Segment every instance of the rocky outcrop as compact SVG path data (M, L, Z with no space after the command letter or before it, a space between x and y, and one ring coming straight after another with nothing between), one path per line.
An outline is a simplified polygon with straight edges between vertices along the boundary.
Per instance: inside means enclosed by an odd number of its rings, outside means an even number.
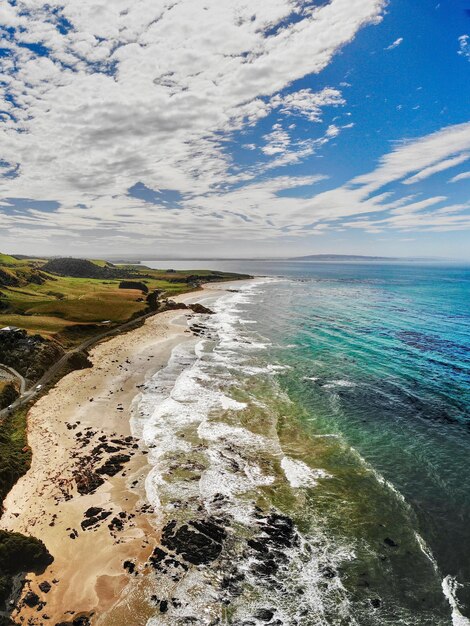
M209 282L220 281L224 279L224 274L221 272L212 272L214 273L202 274L192 274L185 276L178 276L169 278L170 282L176 283L199 284ZM232 274L231 278L252 278L248 275L236 274Z
M222 551L223 542L227 534L220 520L209 517L204 519L192 520L185 524L179 525L176 520L170 521L163 529L161 542L163 547L172 552L173 555L158 547L154 550L149 562L157 569L178 565L187 570L187 565L173 557L181 557L185 562L195 565L207 564L218 558Z
M124 464L130 460L130 456L127 454L117 454L112 456L107 459L103 465L96 470L98 474L110 476L110 477L115 475L124 469Z
M199 303L194 303L188 305L182 302L176 302L173 300L167 299L162 302L162 307L164 307L164 310L174 310L181 309L192 310L194 313L201 314L211 315L215 313L210 309Z
M13 582L13 577L22 572L31 572L42 573L53 560L42 541L32 537L27 537L17 533L12 533L0 530L0 604L5 601L11 590ZM31 602L30 606L34 606L35 598L36 594L31 593L27 602ZM29 597L26 593L25 600Z
M29 284L30 283L41 285L49 278L36 268L26 267L13 268L3 267L0 270L0 286L9 287L16 287Z
M299 536L296 531L292 519L276 512L273 512L267 516L261 514L257 515L256 525L260 531L258 535L247 542L252 552L252 560L251 569L253 573L260 577L269 579L276 574L280 566L286 561L285 550L299 545Z
M213 314L215 313L212 310L199 303L194 303L187 306L195 313L200 314L214 315Z
M161 310L173 310L184 309L188 309L188 306L182 302L176 302L173 300L167 299L162 302L161 306Z

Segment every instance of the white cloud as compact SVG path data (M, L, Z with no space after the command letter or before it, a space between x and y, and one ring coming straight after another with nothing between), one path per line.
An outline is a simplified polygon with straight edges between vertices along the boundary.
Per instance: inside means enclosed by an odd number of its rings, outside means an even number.
M282 113L302 115L312 122L317 122L321 121L321 108L327 106L337 106L345 104L345 102L340 91L332 88L325 88L321 91L316 93L309 89L305 89L283 96L276 96L271 100L271 104L275 107L280 107Z
M287 151L291 141L289 134L284 130L282 128L280 124L275 124L271 133L264 136L266 143L261 149L265 155L270 155L283 154Z
M454 183L462 180L469 179L470 179L470 171L466 171L468 172L463 172L453 177L449 182Z
M470 37L468 34L464 34L458 38L459 47L458 54L465 57L470 61Z
M326 131L326 136L329 137L333 138L339 135L340 131L340 128L334 124L330 124Z
M364 185L370 193L390 182L397 181L402 179L413 173L420 172L432 166L436 166L450 157L463 158L463 153L470 149L470 122L446 127L434 133L415 140L398 142L393 151L381 158L377 169L368 174L356 177L352 183Z
M96 196L119 196L140 179L150 188L173 188L185 193L206 192L214 185L237 180L227 172L230 164L220 137L266 116L272 108L268 100L296 79L322 70L340 47L352 39L360 26L378 20L384 0L336 0L303 14L301 8L296 9L302 19L267 36L266 32L290 16L293 6L289 0L254 0L248 4L238 0L121 0L112 4L105 0L70 0L66 3L55 0L47 5L31 0L22 0L1 13L1 24L19 23L22 30L11 45L17 72L12 72L12 58L4 61L9 94L19 106L6 102L6 110L15 116L4 123L0 132L1 158L10 163L20 163L20 177L1 182L0 194L55 199L68 204L79 202L94 206ZM310 94L310 105L302 95L298 110L317 116L329 95ZM40 57L18 44L41 43L49 49L49 58ZM57 27L61 14L73 28L62 34ZM279 100L287 108L296 106L296 95L291 102ZM338 96L332 93L329 97L339 104Z
M429 136L395 145L374 170L334 189L315 194L315 185L326 179L322 173L308 178L266 177L273 168L295 163L314 153L350 124L330 123L320 136L300 140L286 124L298 116L316 124L322 121L324 108L344 106L343 94L335 88L291 90L294 81L324 69L334 54L353 38L361 26L378 22L385 0L335 0L314 8L289 0L115 0L52 0L47 4L37 0L20 0L14 5L1 3L0 25L19 28L16 37L2 44L12 52L1 61L4 116L0 122L0 159L8 164L9 176L0 177L0 197L57 200L61 205L53 214L31 209L14 215L0 212L0 226L6 237L42 237L51 242L68 237L85 246L95 241L151 247L155 241L181 242L196 236L204 243L222 235L227 239L276 239L281 231L299 237L308 232L322 233L349 216L402 209L390 218L429 212L436 203L418 211L416 204L430 199L393 198L382 188L390 182L427 177L465 156L470 147L470 123L449 127ZM251 167L237 170L226 148L234 133L245 132L274 111L281 121L257 146L247 133L244 147L262 160ZM172 209L127 196L127 190L140 181L152 190L178 190L182 200ZM455 212L437 216L441 225L460 227L463 222ZM48 56L38 56L23 44L41 44L49 50ZM285 26L294 9L299 19Z
M470 158L470 154L465 153L458 156L443 160L431 166L425 168L412 176L408 178L403 181L404 184L412 184L423 180L434 174L456 166L464 162Z
M378 167L368 173L354 178L344 185L318 194L300 204L294 214L299 219L309 220L310 222L335 221L358 215L391 211L392 217L372 221L361 219L345 224L350 227L366 228L377 227L409 228L411 224L425 228L430 226L460 229L470 224L470 217L465 215L451 217L436 212L442 209L434 209L436 215L432 218L428 212L419 217L415 216L425 210L446 202L448 197L443 196L416 199L416 195L394 198L392 191L382 191L388 185L406 178L417 171L427 176L431 175L429 168L436 166L435 172L451 166L448 162L453 155L462 162L468 156L465 151L470 149L470 123L446 127L429 135L410 141L395 143L396 147L380 159ZM466 211L469 207L465 205L454 205L455 211Z
M403 37L399 37L391 44L384 49L387 50L391 50L399 46L403 41Z

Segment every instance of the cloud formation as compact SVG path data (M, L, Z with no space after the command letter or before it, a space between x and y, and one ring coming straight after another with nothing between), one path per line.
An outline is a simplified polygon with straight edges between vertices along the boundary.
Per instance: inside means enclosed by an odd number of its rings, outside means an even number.
M121 0L111 3L107 0L53 0L46 4L32 0L20 0L0 6L0 20L6 53L2 58L2 108L0 130L0 197L18 197L58 201L61 208L56 212L54 226L62 226L69 231L125 226L119 216L138 216L139 224L155 236L167 227L165 215L156 207L128 197L128 192L137 182L152 190L176 190L188 199L252 179L261 169L296 162L314 151L312 142L295 146L295 152L280 151L280 139L271 138L261 151L273 159L274 166L264 163L251 171L237 171L225 146L231 135L253 125L276 109L285 116L303 116L313 122L320 121L322 107L343 105L341 93L335 89L286 91L295 79L320 72L343 45L349 42L363 25L379 21L384 0L335 0L319 8L312 2L281 0L245 2L241 0ZM31 209L22 216L23 226L45 221L44 215ZM127 217L126 228L140 235L137 222ZM5 213L1 218L6 228L12 224Z
M399 46L403 41L403 37L399 37L391 44L384 49L387 50L392 50Z
M440 219L460 229L459 205L453 203L443 212L446 197L417 198L412 186L469 158L470 125L450 126L425 137L396 144L372 171L326 191L327 177L321 166L322 151L354 124L335 119L324 123L327 111L346 108L346 96L335 86L298 88L296 81L319 74L363 26L379 23L386 0L333 0L323 5L305 0L98 0L6 1L0 7L3 52L0 58L0 225L5 241L50 242L68 239L73 247L105 244L134 250L160 242L182 242L196 235L202 244L218 239L271 240L284 236L301 237L346 227L401 228L427 215L437 203ZM307 176L298 176L289 168L317 155L319 166ZM402 197L382 188L395 181L407 191ZM388 210L388 221L354 217ZM245 161L233 150L234 143L251 157ZM401 36L386 49L402 44ZM253 130L263 128L253 139Z
M465 57L470 61L470 36L467 34L463 34L465 35L461 35L458 39L459 47L458 54Z

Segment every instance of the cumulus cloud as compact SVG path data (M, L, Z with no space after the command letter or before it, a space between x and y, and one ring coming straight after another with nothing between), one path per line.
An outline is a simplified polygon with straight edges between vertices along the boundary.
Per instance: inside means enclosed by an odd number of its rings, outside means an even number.
M342 228L387 229L460 229L469 227L468 204L449 201L446 196L413 193L420 182L465 162L470 155L470 123L449 126L429 135L395 143L373 169L329 190L324 172L307 177L281 176L275 169L302 162L353 124L323 123L326 107L343 107L346 99L338 88L294 89L294 81L322 71L334 56L365 25L379 21L384 0L335 0L317 7L311 2L218 0L52 0L47 4L34 0L1 3L0 12L5 52L1 62L0 167L0 199L30 198L19 206L4 201L0 206L0 225L5 238L53 242L69 237L75 247L103 241L138 248L160 241L179 242L198 236L200 242L224 239L273 240L285 234L296 238ZM134 197L128 193L138 182L149 190L174 193L179 199L170 210L156 192L152 198ZM234 136L240 136L251 164L240 167L229 149ZM459 41L461 55L467 56L470 38L464 34ZM54 211L46 211L34 201L55 201ZM318 128L301 136L291 124ZM454 183L470 177L462 171L449 180ZM248 133L260 125L265 129L257 138ZM401 37L386 48L392 49L403 43Z
M60 206L53 216L30 207L13 217L5 212L0 215L3 233L47 231L53 239L61 229L68 235L85 232L89 238L126 236L129 241L162 237L185 238L197 222L209 236L220 229L221 220L228 238L242 219L247 238L253 234L247 221L221 209L205 214L202 200L249 183L262 172L304 159L337 133L335 126L318 138L282 145L281 138L266 138L260 152L272 162L243 170L235 165L227 147L234 133L245 131L273 112L285 117L299 116L319 124L323 107L344 105L341 93L333 88L292 90L293 81L321 71L362 26L378 22L386 0L334 0L322 6L300 1L182 0L52 0L46 4L35 0L3 1L0 16L5 54L1 59L0 197L58 201ZM127 191L139 182L152 190L176 190L185 200L170 216L165 206L130 197Z
M345 102L340 91L332 88L326 88L316 93L309 89L305 89L292 93L288 94L284 97L276 96L271 100L271 104L275 107L279 107L282 112L290 115L295 114L305 116L310 122L317 122L321 121L322 107L343 105Z
M352 38L361 24L378 19L381 0L337 0L305 14L298 22L266 34L290 16L293 5L286 0L245 4L228 0L155 2L148 0L123 0L112 5L104 0L40 3L24 0L8 7L1 19L6 27L16 21L21 28L10 40L11 54L6 60L6 111L11 115L1 130L2 159L10 163L20 163L21 176L2 187L12 196L20 188L30 197L44 197L52 192L61 201L70 202L83 195L124 193L140 176L148 187L206 191L215 183L227 180L227 157L215 133L229 133L263 117L272 109L268 99L297 79L325 68L335 51ZM338 102L338 94L308 94L278 99L279 104L318 117L321 105L330 100ZM48 49L47 58L24 46L34 44ZM70 26L60 31L60 17Z
M264 136L266 143L261 149L264 154L269 155L282 154L286 152L291 142L291 140L288 132L284 130L280 124L275 124L271 132Z

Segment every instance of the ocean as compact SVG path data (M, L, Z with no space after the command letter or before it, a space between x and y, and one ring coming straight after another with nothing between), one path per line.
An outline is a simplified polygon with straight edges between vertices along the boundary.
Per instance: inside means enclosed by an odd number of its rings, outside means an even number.
M154 554L151 595L156 610L148 626L190 624L338 626L451 626L470 626L470 267L436 265L307 263L299 262L200 262L198 267L248 272L260 276L256 280L233 284L233 290L218 299L209 293L202 299L216 314L192 318L199 336L175 348L168 365L149 380L134 411L133 430L148 445L151 470L146 481L147 497L155 509L155 523L164 528L161 552ZM196 262L164 262L147 265L197 268Z

